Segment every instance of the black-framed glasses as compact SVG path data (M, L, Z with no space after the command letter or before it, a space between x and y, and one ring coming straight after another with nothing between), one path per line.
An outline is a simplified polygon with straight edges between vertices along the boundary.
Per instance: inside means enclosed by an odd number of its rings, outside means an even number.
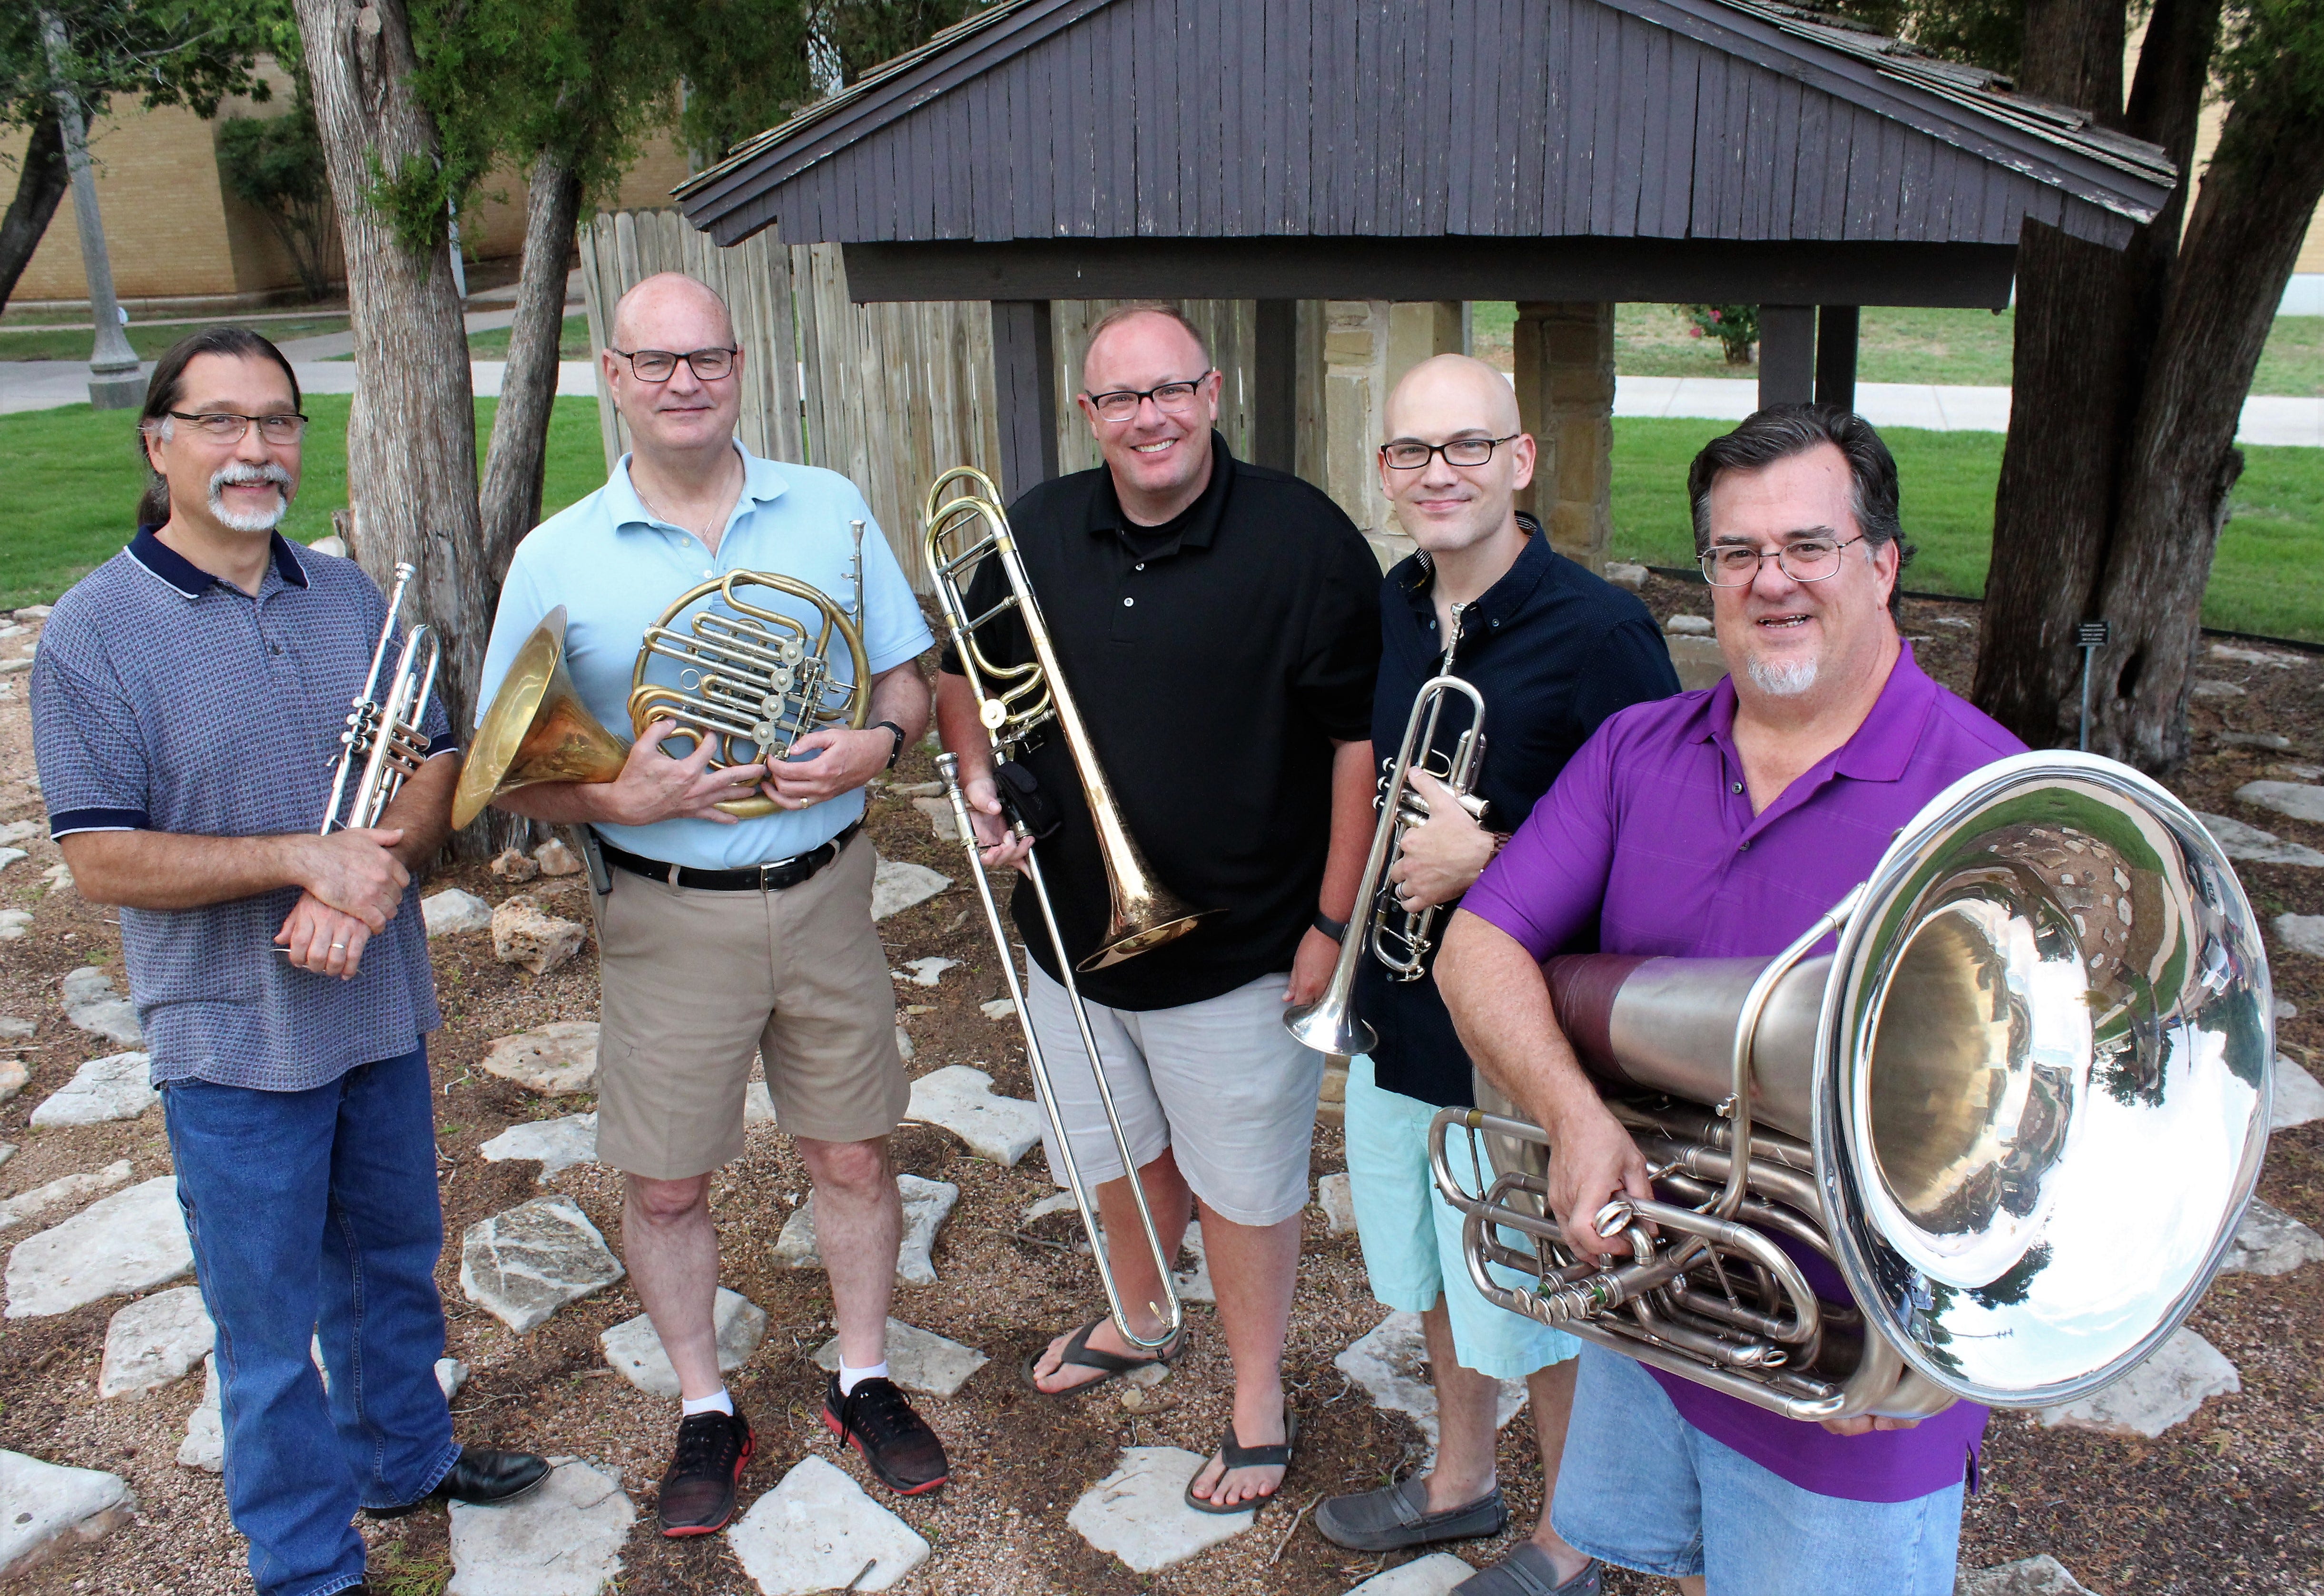
M648 349L630 352L609 348L609 352L630 362L634 375L641 381L659 383L672 378L678 363L685 362L696 379L706 382L720 380L732 373L738 349L715 346L683 353Z
M1456 467L1476 467L1489 463L1495 448L1524 435L1520 434L1497 438L1463 437L1435 445L1411 440L1402 440L1383 445L1379 452L1382 460L1389 468L1406 471L1421 469L1428 464L1432 456L1441 454L1448 464Z
M1101 419L1117 424L1134 419L1144 400L1151 399L1158 409L1168 414L1181 414L1194 407L1201 385L1215 369L1207 369L1195 379L1166 383L1147 390L1118 390L1085 395Z
M252 424L257 425L265 442L275 444L295 444L301 438L309 418L301 413L281 413L256 416L218 412L189 413L171 410L164 413L171 419L188 424L208 441L222 444L236 444L245 437Z
M1697 557L1706 581L1712 586L1737 587L1751 584L1766 559L1775 559L1783 573L1793 581L1805 582L1829 579L1840 570L1841 550L1865 540L1860 537L1840 541L1823 538L1802 538L1766 553L1748 545L1723 545L1707 551Z

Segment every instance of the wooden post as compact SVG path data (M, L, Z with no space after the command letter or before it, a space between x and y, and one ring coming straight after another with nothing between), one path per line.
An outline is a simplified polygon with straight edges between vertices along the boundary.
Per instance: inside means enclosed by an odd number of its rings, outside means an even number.
M1611 416L1615 390L1613 305L1591 302L1519 302L1514 332L1515 386L1522 427L1536 438L1537 453L1532 484L1517 495L1517 506L1541 519L1556 550L1596 571L1602 571L1610 540Z
M1052 351L1050 305L1047 300L995 300L991 304L995 399L1000 434L1000 464L1003 494L1012 500L1057 473L1056 402L1051 376Z
M1288 472L1296 472L1298 411L1297 304L1296 300L1258 300L1252 367L1251 458L1255 463Z
M1856 306L1825 306L1819 308L1814 387L1816 402L1852 411L1855 408L1860 311Z
M1809 402L1813 397L1816 360L1816 310L1812 306L1760 306L1759 387L1758 404L1762 408L1775 404Z

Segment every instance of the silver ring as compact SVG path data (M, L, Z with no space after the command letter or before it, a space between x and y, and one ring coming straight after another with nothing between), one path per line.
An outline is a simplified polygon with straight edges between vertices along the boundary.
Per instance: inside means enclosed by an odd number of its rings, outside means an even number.
M348 945L343 941L336 941L329 945L332 949L343 949Z

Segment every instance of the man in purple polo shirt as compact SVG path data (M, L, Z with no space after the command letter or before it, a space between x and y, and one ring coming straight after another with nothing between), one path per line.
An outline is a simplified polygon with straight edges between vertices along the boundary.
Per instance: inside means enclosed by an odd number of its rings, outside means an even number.
M1584 746L1469 895L1447 931L1435 977L1477 1066L1550 1135L1549 1199L1564 1234L1598 1251L1628 1252L1620 1237L1595 1238L1591 1217L1614 1196L1652 1197L1646 1161L1590 1084L1556 1024L1539 961L1580 938L1608 952L1686 957L1769 956L1781 950L1871 870L1895 831L1950 782L2023 745L1921 671L1894 624L1893 597L1904 559L1894 459L1861 418L1824 407L1766 408L1703 449L1690 470L1689 498L1729 677L1714 688L1620 711ZM1596 1347L1585 1346L1552 1520L1560 1536L1591 1556L1729 1596L1945 1596L1952 1591L1962 1493L1987 1413L1965 1402L1922 1422L1866 1417L1816 1426L1791 1420ZM1810 1275L1827 1296L1842 1290L1829 1270Z

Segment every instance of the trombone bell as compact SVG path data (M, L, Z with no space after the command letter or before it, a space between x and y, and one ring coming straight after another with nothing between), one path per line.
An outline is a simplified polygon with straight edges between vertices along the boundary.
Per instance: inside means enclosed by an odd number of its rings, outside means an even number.
M607 730L583 704L563 661L567 611L559 605L542 619L520 649L478 729L456 791L452 812L454 827L465 827L498 795L520 787L543 782L604 783L615 780L626 761L630 745Z

